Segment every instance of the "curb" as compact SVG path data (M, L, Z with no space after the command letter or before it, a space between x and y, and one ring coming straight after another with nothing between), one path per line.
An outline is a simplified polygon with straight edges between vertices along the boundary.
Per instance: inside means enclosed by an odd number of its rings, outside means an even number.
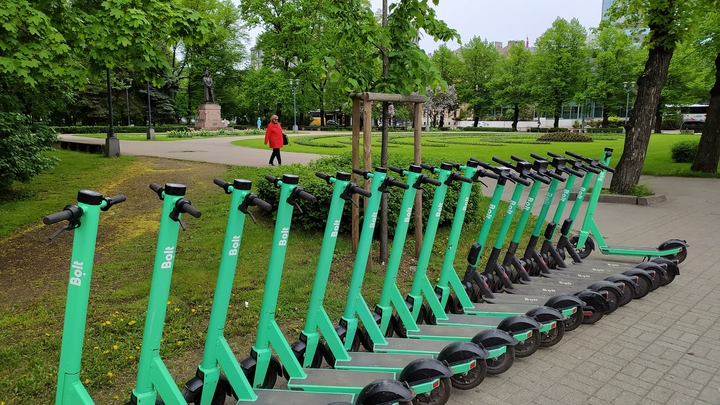
M643 197L609 194L600 194L598 202L612 203L633 204L647 206L657 203L663 202L667 200L666 196L663 194L659 194ZM570 200L574 200L577 196L577 192L572 192L569 197ZM590 197L588 192L584 197L584 201L589 201Z

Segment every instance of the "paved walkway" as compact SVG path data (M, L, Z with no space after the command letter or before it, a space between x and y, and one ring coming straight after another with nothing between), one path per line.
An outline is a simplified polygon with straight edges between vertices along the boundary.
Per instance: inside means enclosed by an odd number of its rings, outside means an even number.
M686 239L690 245L688 259L681 266L681 274L671 284L627 305L593 325L583 325L576 331L567 333L562 341L553 348L545 349L526 359L518 359L510 371L498 376L490 376L476 389L463 392L454 390L450 401L451 405L489 404L720 404L720 273L720 252L718 238L720 234L720 180L645 176L641 181L667 197L667 202L647 206L600 203L595 217L609 244L633 246L655 246L669 238ZM144 155L242 165L266 166L270 151L228 146L237 137L154 143L121 141L122 154ZM283 163L306 163L319 155L296 154L283 151ZM600 256L596 251L590 258Z

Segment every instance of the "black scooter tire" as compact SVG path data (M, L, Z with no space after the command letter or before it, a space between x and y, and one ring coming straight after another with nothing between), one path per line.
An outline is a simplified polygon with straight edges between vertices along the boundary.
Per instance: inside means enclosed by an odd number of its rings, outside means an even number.
M188 405L199 405L202 395L202 387L194 393L185 388L182 391L182 395ZM211 405L224 405L226 400L226 391L220 386L219 382L214 393L211 401Z
M476 366L466 373L453 375L450 379L452 386L460 390L467 390L475 388L483 382L487 374L487 365L485 361L481 359L476 361Z
M450 293L448 297L447 303L445 309L446 313L457 314L462 314L464 313L463 309L460 305L459 300L456 294L454 293Z
M360 336L362 346L367 350L371 352L374 351L374 344L369 334L366 330L363 330L362 336ZM387 330L384 335L386 337L392 337L395 331L394 327L395 327L394 315L389 322Z
M496 375L501 374L507 371L511 368L514 363L515 357L515 350L514 346L506 346L506 352L500 356L494 359L490 358L486 359L487 370L487 374L492 375Z
M449 401L451 393L452 387L450 380L450 378L441 378L439 387L435 389L428 393L422 394L418 394L412 401L412 405L421 405L425 404L432 405L444 405Z
M565 331L565 327L564 322L557 321L555 329L554 327L550 332L546 332L540 333L540 347L546 348L551 347L555 345L561 341L564 335Z
M583 247L579 248L577 245L579 238L576 234L569 239L570 244L574 247L577 253L581 259L585 259L591 254L592 250L593 244L590 240L590 237L587 238Z
M566 332L573 331L579 327L583 323L584 317L584 313L582 308L578 308L578 310L564 321L563 320L564 328Z
M522 358L530 356L536 352L540 346L540 334L537 330L533 330L532 336L524 341L519 343L515 345L515 357Z
M590 317L586 316L583 319L582 323L585 324L593 324L599 321L604 315L604 313L600 311L593 311L593 313Z

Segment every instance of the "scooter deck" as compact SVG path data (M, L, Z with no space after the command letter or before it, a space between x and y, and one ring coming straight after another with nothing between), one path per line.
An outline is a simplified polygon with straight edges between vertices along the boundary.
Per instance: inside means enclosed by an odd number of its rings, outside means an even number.
M418 354L396 354L384 353L362 352L351 352L352 359L348 361L337 360L335 366L336 369L353 369L363 367L371 367L381 369L388 372L399 372L412 361L419 359L427 359L429 355L420 353Z
M293 405L328 404L336 402L347 402L352 403L354 397L350 394L333 394L317 393L301 391L275 390L254 389L254 393L258 396L257 400L250 402L240 401L237 405Z
M327 369L303 369L306 374L306 378L291 378L288 382L288 387L293 390L314 391L322 389L326 391L329 389L335 391L345 393L359 393L365 386L374 381L381 379L395 379L395 374L391 372L376 372L358 371Z
M447 345L452 343L447 340L431 339L417 339L395 338L386 338L388 343L384 345L375 345L374 349L376 353L413 353L431 355L440 353ZM354 357L357 353L353 353Z
M557 292L553 293L549 293L546 295L532 294L534 295L527 294L523 294L519 291L516 291L516 294L495 294L496 298L482 298L485 300L492 303L492 305L499 304L510 304L510 305L535 303L538 305L542 305L546 302L549 297L557 294Z
M581 271L596 274L607 274L607 275L620 273L633 268L640 263L614 262L592 259L583 259L583 261L579 263L573 262L571 258L570 258L565 261L567 267L565 268L552 269L552 270L567 271L565 270Z
M490 316L472 315L461 315L449 314L447 320L437 320L438 325L448 324L475 325L480 326L497 327L504 319L504 317L497 316L495 317ZM515 315L513 313L509 313L507 316Z
M500 313L506 312L509 315L524 315L528 311L541 305L546 301L544 301L537 304L507 304L485 303L474 304L473 309L466 309L467 313L481 313L485 312Z
M428 337L432 339L447 340L459 340L469 341L484 328L492 328L492 326L484 326L480 325L476 326L451 326L447 325L443 326L433 325L419 325L419 331L415 332L408 331L407 334L408 338L421 338Z

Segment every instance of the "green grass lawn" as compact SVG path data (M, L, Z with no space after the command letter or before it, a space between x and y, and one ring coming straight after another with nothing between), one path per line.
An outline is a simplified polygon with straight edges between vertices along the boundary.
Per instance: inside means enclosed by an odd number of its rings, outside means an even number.
M548 151L563 153L567 150L590 157L601 157L604 148L609 147L615 149L611 165L616 166L624 148L624 136L611 134L594 134L594 142L557 142L549 143L536 141L537 135L520 133L496 133L435 132L423 135L422 150L422 157L436 157L462 163L471 157L489 162L494 155L508 160L512 154L529 159L530 153L543 154ZM672 163L670 154L671 146L679 141L691 139L697 141L699 135L652 134L643 170L643 174L700 177L717 177L717 175L709 175L690 171L690 163ZM333 134L298 137L291 138L291 144L285 147L284 151L336 155L351 152L351 134ZM389 153L411 159L413 155L413 137L411 133L389 133ZM267 148L262 139L235 140L234 145L263 149ZM373 137L373 154L380 154L380 136L376 133Z

